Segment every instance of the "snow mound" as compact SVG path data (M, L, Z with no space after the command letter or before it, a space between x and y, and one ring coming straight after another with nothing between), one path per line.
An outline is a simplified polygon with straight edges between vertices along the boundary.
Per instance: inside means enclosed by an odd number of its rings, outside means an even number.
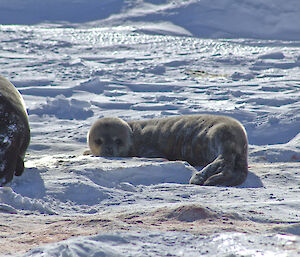
M300 133L293 138L288 142L284 144L278 144L266 146L250 146L251 150L249 155L257 160L272 162L299 162L300 160Z
M110 158L87 156L73 156L58 155L54 156L41 156L35 160L32 160L26 163L26 167L23 177L17 177L12 184L12 190L9 190L9 194L5 194L6 190L4 190L0 201L7 205L2 207L3 211L13 208L15 212L29 210L44 213L62 213L66 212L77 213L94 213L102 209L101 205L108 206L121 205L130 201L134 204L137 200L136 196L141 199L148 199L147 194L153 191L158 192L165 191L165 197L169 198L171 202L181 201L182 198L188 200L192 195L180 192L180 190L188 190L183 187L193 188L193 186L188 184L191 176L197 170L186 162L180 161L168 161L159 158L155 159L139 158ZM201 218L201 215L210 215L208 210L190 207L176 211L170 215L179 219L196 219ZM246 181L241 185L236 189L249 188L262 188L264 185L259 177L250 171ZM173 194L168 187L169 184L179 192ZM211 190L210 187L195 187L200 190ZM161 196L150 197L159 201L163 195L160 192Z
M81 101L74 99L68 99L64 96L63 95L59 95L53 99L47 98L47 103L38 108L29 110L29 114L35 114L40 116L44 115L48 115L50 116L52 115L60 119L67 119L71 120L73 119L80 120L84 120L88 118L89 117L93 116L93 111L89 109L90 105L89 103L85 101Z
M23 176L15 178L12 184L12 188L2 189L2 193L0 199L3 204L2 209L7 212L11 210L13 212L30 210L42 213L59 213L68 211L78 213L94 213L101 209L100 205L121 205L123 201L127 202L126 197L129 196L134 203L135 195L138 195L148 186L167 183L182 184L188 184L190 178L195 169L185 162L171 162L160 159L128 158L106 158L87 156L51 156L46 156L38 158L26 163L26 168ZM61 204L56 204L58 200Z
M259 256L263 255L274 256L295 256L299 254L300 240L294 236L280 235L252 235L241 233L234 233L230 232L217 234L213 236L207 236L195 235L184 232L162 232L164 231L154 232L145 231L133 232L120 231L109 233L101 233L95 236L83 237L78 237L58 243L46 245L32 250L23 256L42 256L48 257L57 256L107 256L111 257L118 256L196 256L200 255L211 256ZM284 250L284 255L281 254Z
M33 211L38 211L39 213L52 214L56 213L52 211L47 205L44 201L37 199L33 199L26 197L23 196L14 192L10 187L1 187L0 190L0 202L5 204L0 204L0 211L2 211L12 213L18 213L17 209Z
M162 210L157 210L158 213L163 212L161 211L166 212L163 216L168 219L175 219L179 221L188 222L192 222L201 219L213 218L217 217L217 214L207 208L195 205L183 205L170 210L166 210L166 208L160 209Z

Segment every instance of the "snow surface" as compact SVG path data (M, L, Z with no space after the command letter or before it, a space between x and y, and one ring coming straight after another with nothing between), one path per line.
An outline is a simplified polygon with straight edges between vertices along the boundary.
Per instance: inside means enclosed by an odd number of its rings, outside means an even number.
M6 256L200 256L300 256L300 53L300 2L295 0L254 0L236 1L230 0L140 1L26 0L1 0L0 5L0 72L13 83L23 95L28 110L32 137L25 161L26 170L21 177L16 177L10 185L0 188L0 253ZM229 115L241 121L249 135L249 175L245 183L238 187L203 187L188 184L189 178L196 169L182 161L172 162L162 159L128 158L105 158L85 156L87 130L98 117L116 116L129 120L197 113L212 113Z

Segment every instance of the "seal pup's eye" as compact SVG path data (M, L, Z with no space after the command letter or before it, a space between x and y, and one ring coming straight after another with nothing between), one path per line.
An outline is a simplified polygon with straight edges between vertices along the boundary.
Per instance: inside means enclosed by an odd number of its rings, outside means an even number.
M121 144L122 146L122 142L123 143L121 139L117 138L115 141L116 144L120 146Z
M97 145L101 145L103 143L101 139L97 139L94 141Z

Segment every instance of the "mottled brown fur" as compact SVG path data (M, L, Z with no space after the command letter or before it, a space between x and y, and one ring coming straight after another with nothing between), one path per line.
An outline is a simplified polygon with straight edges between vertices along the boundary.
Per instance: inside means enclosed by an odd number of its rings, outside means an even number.
M191 178L190 183L202 185L221 185L232 186L240 184L246 179L248 167L247 162L247 153L248 145L246 132L242 125L236 120L230 117L214 115L186 115L156 119L126 122L117 118L103 118L98 120L92 127L89 133L88 140L91 151L94 155L103 156L114 156L161 157L171 160L183 160L188 162L194 166L200 166L204 167L201 172L195 173ZM103 125L104 123L110 127L105 129ZM115 141L122 142L122 144L116 144ZM100 140L102 144L94 143ZM107 148L111 149L106 151Z

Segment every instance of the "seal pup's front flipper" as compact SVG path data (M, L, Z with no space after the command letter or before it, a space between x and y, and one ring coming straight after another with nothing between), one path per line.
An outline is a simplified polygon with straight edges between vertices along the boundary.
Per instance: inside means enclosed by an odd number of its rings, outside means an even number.
M16 166L15 171L15 175L17 176L21 176L23 174L24 168L24 162L20 155L17 155Z
M0 157L0 186L2 186L6 184L12 180L15 172L16 170L16 155L14 151L15 150L13 147L9 147L11 148L5 149L4 155L3 153Z

